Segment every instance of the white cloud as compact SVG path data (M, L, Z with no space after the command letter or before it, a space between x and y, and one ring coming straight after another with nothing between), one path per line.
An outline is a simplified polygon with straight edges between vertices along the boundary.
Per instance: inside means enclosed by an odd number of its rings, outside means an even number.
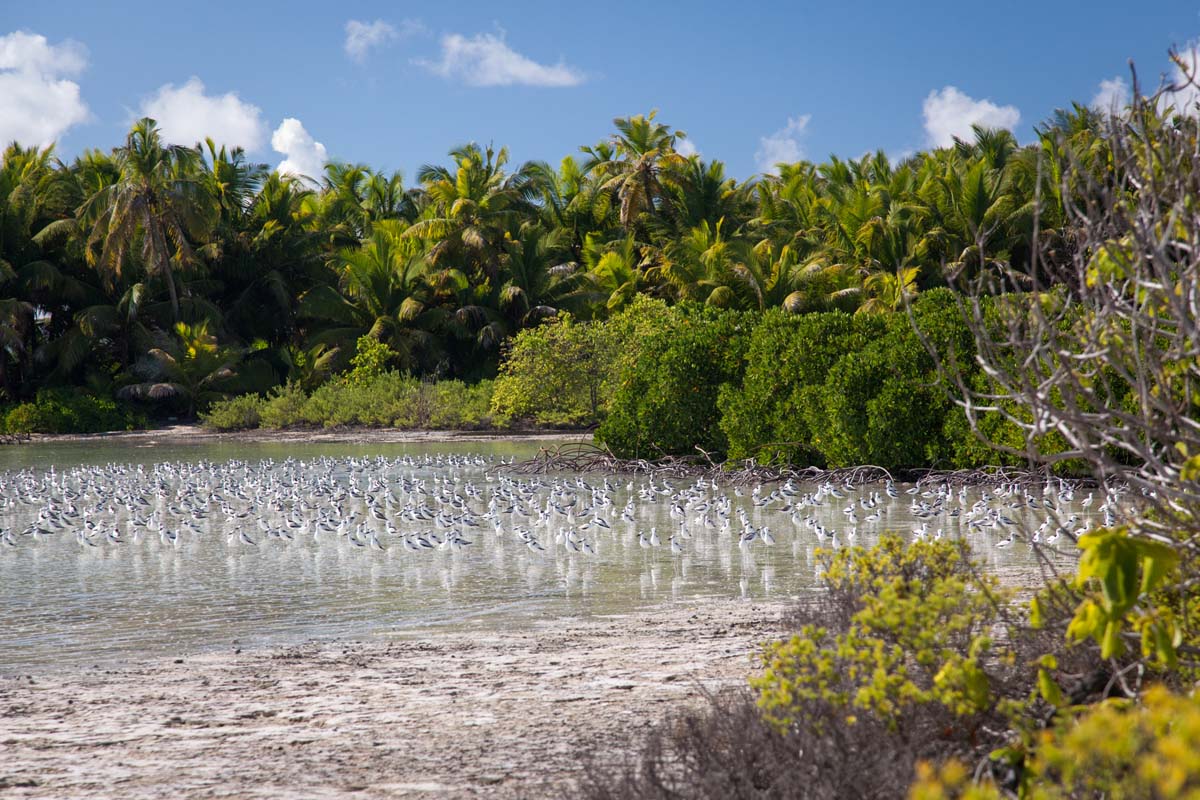
M925 100L923 105L924 125L929 144L935 147L953 146L955 137L971 141L973 123L989 128L1003 128L1011 130L1020 121L1020 111L1013 105L999 106L989 100L975 100L951 85L939 91L932 91Z
M88 119L89 111L81 98L79 84L64 77L78 75L86 67L86 51L81 44L68 40L58 45L51 45L44 36L23 31L17 31L0 37L0 148L15 140L24 145L46 146L54 142L71 127Z
M399 28L378 18L375 22L367 23L357 20L350 20L346 22L344 48L347 56L361 64L365 60L371 49L382 47L393 41L413 35L428 33L428 29L419 20L405 19L400 22Z
M1200 114L1197 104L1200 100L1200 88L1197 84L1200 80L1200 40L1194 40L1178 51L1177 57L1182 64L1174 62L1170 77L1171 83L1182 88L1177 91L1164 93L1160 100L1160 106L1170 105L1180 112L1193 115Z
M802 160L804 156L804 149L801 143L801 138L805 132L812 115L807 114L793 118L789 118L785 127L761 138L759 147L754 156L761 172L778 175L778 163L792 163Z
M699 150L693 141L689 139L682 139L677 142L675 148L676 152L680 155L687 157L694 155L699 154Z
M277 152L282 154L286 157L276 168L279 173L311 178L315 181L319 180L328 159L326 149L323 144L314 140L297 118L286 118L271 135L271 146Z
M441 38L442 53L439 61L416 60L417 64L447 79L457 79L470 86L479 87L522 85L542 87L565 87L576 86L584 81L584 75L561 61L553 65L540 64L513 50L506 44L502 31L500 35L481 34L468 38L458 34L449 34Z
M1111 79L1102 80L1096 93L1091 100L1090 106L1095 110L1104 114L1120 112L1131 102L1131 95L1129 87L1123 78L1119 76Z
M235 92L210 96L205 93L205 86L198 77L192 77L184 85L177 87L172 84L165 84L141 104L138 114L154 118L158 123L164 140L172 144L191 146L210 136L219 146L242 147L248 151L256 151L262 146L266 128L260 108L240 99Z

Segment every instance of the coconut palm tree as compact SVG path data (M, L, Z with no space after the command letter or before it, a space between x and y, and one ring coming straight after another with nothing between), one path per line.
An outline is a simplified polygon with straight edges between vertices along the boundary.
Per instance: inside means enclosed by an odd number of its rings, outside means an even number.
M505 280L500 289L498 305L512 320L514 330L532 325L566 310L579 314L586 300L586 277L579 264L570 260L570 252L566 244L570 233L561 227L549 231L537 224L526 224L517 237L506 243L507 256L504 273Z
M563 230L567 235L565 241L574 261L581 262L585 238L590 233L615 232L619 223L611 193L602 189L600 184L589 175L587 168L570 156L566 156L557 170L543 162L532 162L527 166L531 187L538 194L540 201L540 219L547 230Z
M378 172L371 172L365 185L362 203L368 226L385 219L401 220L411 223L417 219L423 199L423 193L418 189L404 189L402 172L396 171L388 175Z
M726 177L724 165L721 161L705 162L694 154L665 176L665 187L672 210L671 215L679 228L692 229L704 223L714 225L723 220L727 230L736 230L740 222L753 217L751 197L746 185L739 185L734 179Z
M429 244L428 260L436 268L454 267L476 281L488 280L494 282L500 273L504 239L519 230L521 220L534 212L532 201L538 191L527 165L510 174L503 171L508 159L508 149L481 148L474 143L451 151L455 166L453 171L441 166L425 165L417 175L429 200L422 216L407 229L406 236L424 240Z
M634 301L637 295L648 291L657 286L659 267L645 264L644 254L636 245L631 235L606 246L597 235L589 235L585 243L584 256L592 302L606 313L615 313Z
M918 267L903 267L894 272L876 272L866 277L863 283L863 291L867 298L858 308L856 313L874 313L893 312L901 309L918 291L917 278L920 271Z
M359 338L367 334L386 344L399 355L401 368L417 370L436 362L441 350L436 332L441 316L434 304L434 292L430 282L433 271L418 240L406 237L403 222L385 220L375 224L371 235L361 247L341 249L331 262L338 276L337 287L319 284L300 297L300 317L326 324L310 335L308 347L323 345L342 354L352 353Z
M150 348L134 367L134 373L144 380L122 387L117 394L123 399L158 401L182 398L188 418L194 417L199 408L240 388L235 382L239 377L246 379L250 375L238 373L244 352L236 348L221 346L208 329L208 320L191 325L181 322L175 324L171 335L160 332L156 334L156 346Z
M145 117L134 124L123 146L114 151L120 177L115 183L101 187L80 207L79 216L90 229L86 252L89 264L94 265L111 284L136 262L150 278L166 284L173 319L179 321L179 302L176 272L196 269L200 264L192 242L204 240L216 222L219 211L200 167L201 158L199 150L164 144L155 120Z
M9 400L15 400L18 393L19 371L28 361L32 353L35 320L34 316L35 310L32 304L18 297L8 296L9 286L15 283L16 275L5 262L0 261L0 395Z
M719 307L745 306L749 304L739 302L738 289L743 288L737 272L738 267L751 255L748 243L738 240L731 240L722 234L723 219L719 219L714 226L704 220L677 241L670 244L661 269L663 277L674 287L679 299L696 301Z
M613 119L618 131L612 137L613 150L618 158L596 161L590 165L591 171L603 179L602 188L614 193L619 202L621 224L628 230L632 230L640 214L670 213L667 191L661 179L663 171L684 166L687 160L675 151L675 144L686 137L685 133L654 121L657 111L652 111L647 115Z

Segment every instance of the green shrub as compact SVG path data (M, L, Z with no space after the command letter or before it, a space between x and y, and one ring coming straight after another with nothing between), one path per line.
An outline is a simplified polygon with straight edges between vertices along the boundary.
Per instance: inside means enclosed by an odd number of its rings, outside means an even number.
M56 388L40 390L33 401L19 404L6 413L3 426L7 433L46 433L55 434L104 432L118 430L131 430L145 426L145 419L141 415L109 398L93 396L74 389Z
M741 381L744 364L743 358L753 317L739 312L717 310L710 307L684 306L674 308L665 322L641 337L634 355L620 365L618 385L608 415L597 431L597 439L621 457L652 458L670 454L695 454L696 446L720 456L727 450L727 440L719 425L717 398L722 384Z
M388 372L389 365L397 359L398 354L385 343L369 335L364 335L357 340L355 354L351 359L351 369L344 377L345 381L353 385L359 385L372 381Z
M248 394L213 403L207 412L200 415L204 426L218 430L227 431L253 429L261 427L261 413L267 402L257 394Z
M223 415L233 416L239 402L244 402L247 409L253 408L262 427L277 429L298 426L335 427L349 426L450 429L471 429L491 426L493 382L486 381L470 384L455 380L435 382L421 380L400 372L388 371L370 378L360 377L356 382L340 379L331 380L306 395L297 383L278 387L266 398L253 403L241 398L219 407Z
M267 395L259 410L260 423L263 428L279 429L304 424L302 412L308 397L299 383L289 382L274 389Z
M853 316L840 312L793 315L778 309L764 314L752 332L747 350L745 377L740 385L730 384L722 387L718 401L722 428L729 440L730 458L754 457L765 463L826 465L825 454L815 445L812 422L819 417L815 412L823 401L822 388L831 367L846 353L859 351L884 331L883 319L874 315Z
M928 338L941 354L951 353L964 370L972 369L973 338L948 290L936 290L920 295L912 310L912 318L901 312L885 316L886 333L869 341L860 351L847 353L830 369L821 394L821 401L811 407L809 424L814 432L814 443L831 466L871 464L887 467L952 466L953 447L944 439L947 415L959 413L940 383L936 365L920 335Z
M521 331L510 344L496 381L492 411L497 418L504 421L520 418L550 425L585 425L597 423L607 415L623 367L637 358L644 340L671 320L672 311L662 301L638 296L630 306L610 319L600 322L578 322L565 315L543 325Z
M441 381L434 383L426 383L420 388L430 396L429 403L430 412L427 426L437 429L471 429L490 426L491 422L491 410L493 398L494 381L481 381L475 384L467 384L460 381Z
M615 356L611 349L608 323L600 322L575 323L568 315L539 326L521 331L512 342L500 369L492 409L502 419L527 418L542 424L559 425L584 425L599 422L606 399L601 396L602 387L614 364Z
M1012 658L993 653L992 629L1000 620L995 598L1004 596L995 577L976 574L969 561L969 550L964 542L909 542L887 535L873 549L843 548L825 559L823 581L831 595L830 602L850 610L848 623L833 617L831 626L810 623L791 639L768 646L763 655L764 673L750 680L766 719L783 729L808 722L808 711L813 704L841 709L850 725L859 714L868 714L892 729L913 725L920 716L983 718L995 715L999 698L993 688L992 665Z
M1041 735L1022 772L1020 796L1032 800L1070 800L1074 798L1200 798L1200 709L1200 698L1174 694L1160 685L1147 690L1137 704L1127 700L1111 700L1071 711L1057 718L1056 724ZM909 795L912 800L997 800L1012 796L993 785L972 783L970 769L958 761L950 761L936 768L927 762L918 767L918 778Z

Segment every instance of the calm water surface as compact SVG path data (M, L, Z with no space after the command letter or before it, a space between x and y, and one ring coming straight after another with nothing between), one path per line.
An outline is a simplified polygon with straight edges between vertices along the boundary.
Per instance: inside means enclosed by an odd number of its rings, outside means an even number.
M1020 541L1004 546L1010 527L968 528L966 515L918 519L911 506L920 496L887 497L880 485L860 487L793 514L781 510L815 486L796 486L799 495L759 505L778 485L764 486L759 496L727 485L701 489L710 502L723 494L729 499L731 531L722 532L716 511L686 507L684 530L672 507L689 481L658 482L653 496L644 477L583 475L589 487L611 486L612 506L599 511L611 528L591 526L570 538L581 553L555 534L586 522L573 514L591 504L594 494L573 475L530 478L504 472L499 462L530 456L540 444L489 442L389 445L220 443L134 446L116 440L0 448L0 480L7 481L0 523L15 544L0 543L0 673L10 674L225 648L283 644L314 638L414 635L431 626L486 628L534 624L572 616L622 613L706 597L788 598L812 589L816 571L817 526L867 545L886 529L910 533L920 526L970 538L982 562L999 571L1035 568L1034 554ZM25 535L44 504L16 502L13 486L23 480L66 486L78 515L44 535ZM546 508L556 482L555 503L572 503L570 519L554 513L547 523L505 511L516 480L530 507ZM986 503L1031 532L1046 513L991 496ZM149 489L149 504L124 511L121 480L95 477L114 473ZM754 529L768 527L776 543L739 544L741 508ZM445 539L453 530L471 545L411 551L403 541ZM401 511L408 502L444 512L443 522L405 519ZM854 526L844 508L880 492L877 520L859 506ZM351 535L316 528L316 517L351 518ZM1099 516L1076 498L1059 508L1085 522ZM179 541L176 545L143 524L156 512ZM500 532L496 533L487 508L498 491ZM971 507L982 497L974 491L945 505ZM277 535L289 520L305 524L289 539ZM370 515L369 497L383 508L384 521ZM242 519L225 515L220 506L251 512ZM204 519L189 518L188 507L208 509ZM126 542L113 544L102 532L111 528ZM620 519L632 500L634 523ZM383 549L364 543L370 531ZM661 544L646 545L653 527ZM545 550L521 539L522 529Z

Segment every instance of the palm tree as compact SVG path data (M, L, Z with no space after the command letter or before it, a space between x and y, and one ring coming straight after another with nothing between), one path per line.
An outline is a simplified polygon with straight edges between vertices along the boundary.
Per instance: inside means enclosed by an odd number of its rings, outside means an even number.
M538 194L541 202L540 219L548 230L563 230L567 235L565 244L570 250L574 261L581 261L584 241L588 233L615 231L618 224L611 193L602 189L600 184L589 175L586 166L581 165L572 156L566 156L557 170L543 162L532 162L527 165L531 188Z
M895 273L885 272L877 272L870 275L864 280L863 287L867 299L858 309L856 313L872 313L893 312L901 309L917 292L917 280L920 270L916 267L899 268Z
M579 313L586 298L584 291L586 279L578 264L569 260L569 253L565 243L569 232L562 228L547 230L536 224L526 224L518 237L507 242L506 279L500 289L499 307L509 314L517 328L528 326L557 315L562 309Z
M589 235L585 243L584 256L593 302L602 307L605 312L613 314L633 302L637 295L644 292L653 286L658 268L644 269L643 255L637 247L632 236L628 236L610 245L604 245L596 235Z
M35 310L32 304L17 297L0 297L0 394L13 401L17 396L17 375L15 370L28 361L31 354L35 319ZM15 274L5 261L0 261L0 291L4 291L8 285L15 283Z
M192 269L199 263L191 241L205 239L216 221L218 207L209 193L200 164L200 152L196 149L163 144L156 122L148 117L134 123L124 145L114 151L120 176L116 183L102 187L83 204L78 214L91 228L86 251L88 259L110 282L121 277L135 255L140 257L140 265L150 277L164 282L168 289L173 320L179 320L179 301L175 271Z
M403 185L403 174L397 170L390 175L379 172L371 172L365 185L362 203L368 226L380 220L397 219L411 223L418 217L422 200L422 191L415 189L406 190Z
M366 237L370 226L366 204L368 189L372 176L369 168L364 165L330 161L325 166L325 173L320 193L314 197L314 204L319 223L319 229L326 234L328 245L334 249L355 246Z
M724 165L721 161L704 162L698 156L693 155L667 175L666 187L672 209L672 214L678 226L685 228L694 228L706 222L711 226L722 220L726 221L727 226L735 224L734 220L746 220L751 216L752 202L748 186L744 184L739 186L735 180L725 176Z
M684 166L687 160L675 151L676 142L686 138L686 134L654 121L657 111L651 111L649 115L613 119L618 131L612 138L613 148L618 158L593 162L590 169L604 179L603 190L614 192L619 201L621 224L630 231L641 214L652 214L658 210L670 214L667 191L660 179L663 171Z
M533 212L532 200L537 192L529 167L525 166L510 175L503 170L508 158L507 149L480 148L475 143L450 151L456 165L453 172L444 167L428 165L422 167L418 175L428 198L428 204L420 219L409 227L405 235L429 242L429 261L434 267L456 267L474 280L495 280L500 273L500 258L506 236L519 230L521 218Z
M157 333L158 346L152 347L133 369L144 381L127 385L118 392L118 398L158 401L183 397L188 418L194 417L198 408L238 387L232 382L239 377L238 367L245 353L237 349L220 346L216 337L209 333L207 320L193 325L181 322L174 325L173 336Z
M222 231L219 257L213 262L213 275L221 280L217 298L227 329L244 343L262 338L277 348L290 342L297 329L296 313L297 297L317 284L336 280L325 266L322 251L323 234L314 229L315 214L310 202L314 192L296 178L270 173L233 226Z
M1005 171L991 168L984 158L965 163L952 163L946 166L939 177L936 204L942 227L957 251L951 250L946 268L948 281L953 282L970 272L975 272L988 267L1009 272L1008 255L1013 244L1025 238L1032 230L1033 198L1022 198L1008 191L1008 177Z
M341 353L352 352L354 344L361 336L368 335L386 344L399 355L402 368L415 370L428 365L440 351L435 331L442 317L433 303L433 290L430 284L432 270L417 240L405 237L404 224L393 220L377 222L368 240L360 248L347 248L338 252L332 262L338 276L338 288L319 284L300 297L300 316L329 325L315 331L309 339L309 347L324 345Z
M18 384L33 378L34 361L46 342L63 333L75 309L94 300L95 290L66 269L67 254L62 247L70 230L61 227L61 221L72 214L69 171L55 167L52 148L24 148L14 144L5 149L0 159L0 393L12 398L18 393Z
M680 239L669 246L661 270L666 280L674 286L680 300L693 300L720 307L739 305L736 290L740 284L737 269L748 257L749 246L743 241L732 241L723 235L721 218L713 226L704 220Z

